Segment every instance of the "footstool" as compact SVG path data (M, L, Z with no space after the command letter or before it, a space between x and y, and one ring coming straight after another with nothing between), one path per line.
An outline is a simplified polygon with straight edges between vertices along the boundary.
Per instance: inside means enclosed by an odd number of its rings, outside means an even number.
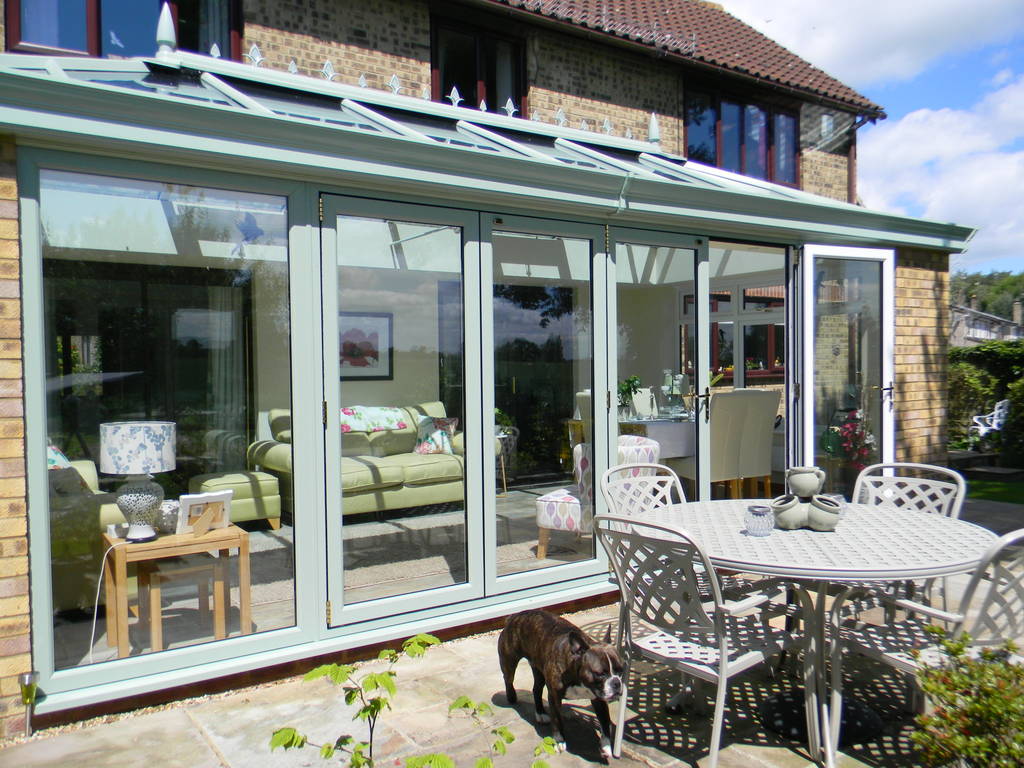
M279 529L281 524L281 501L278 480L275 476L259 471L205 474L192 477L189 481L189 492L194 494L229 490L233 491L230 510L230 518L233 523L255 520L266 520L272 529Z

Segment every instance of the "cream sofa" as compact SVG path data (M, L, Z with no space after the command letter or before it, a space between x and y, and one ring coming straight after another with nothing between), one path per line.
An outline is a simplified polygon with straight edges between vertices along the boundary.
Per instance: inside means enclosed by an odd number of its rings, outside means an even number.
M422 416L441 418L446 416L443 404L436 401L402 407L408 415L404 428L370 432L353 430L345 433L342 440L341 481L344 515L357 514L460 501L464 499L464 443L462 433L456 433L453 440L454 453L416 454L417 424ZM268 415L273 439L254 442L248 449L249 466L278 476L284 507L290 510L292 497L292 427L290 410L274 409Z

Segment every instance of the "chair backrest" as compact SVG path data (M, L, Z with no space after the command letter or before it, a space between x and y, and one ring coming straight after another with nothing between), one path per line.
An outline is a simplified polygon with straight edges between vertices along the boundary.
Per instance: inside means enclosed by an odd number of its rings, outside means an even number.
M997 403L990 417L990 425L992 429L998 430L1002 429L1008 416L1010 408L1010 400L1004 399Z
M958 519L966 493L966 484L962 475L952 470L934 465L901 462L870 465L862 470L855 481L852 497L853 502L869 504L890 504L903 508L917 509Z
M973 644L985 646L1001 645L1008 640L1018 641L1024 634L1024 529L1019 529L1001 537L990 547L972 576L961 601L960 612L965 618L961 626L954 629L954 635L966 631L970 636Z
M718 393L712 397L710 408L710 482L745 477L760 477L771 474L772 441L775 421L779 406L780 392L773 390L747 388Z
M622 516L630 516L675 503L685 502L685 495L679 479L675 472L666 466L654 463L640 463L636 464L622 464L612 467L605 471L600 481L600 488L610 514Z
M715 608L722 604L720 585L711 563L699 546L680 528L643 521L627 516L602 514L595 517L594 522L598 537L608 556L620 589L623 612L628 618L624 627L626 644L631 640L633 618L670 634L690 632L720 633L722 629L721 614L716 609L710 613L702 602L709 586Z

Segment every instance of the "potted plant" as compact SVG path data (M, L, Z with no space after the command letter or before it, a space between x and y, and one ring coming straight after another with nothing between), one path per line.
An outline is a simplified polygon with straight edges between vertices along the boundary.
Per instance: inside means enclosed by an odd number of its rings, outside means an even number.
M640 378L636 375L632 375L618 382L617 391L619 409L628 409L632 407L632 396L639 391L641 384Z

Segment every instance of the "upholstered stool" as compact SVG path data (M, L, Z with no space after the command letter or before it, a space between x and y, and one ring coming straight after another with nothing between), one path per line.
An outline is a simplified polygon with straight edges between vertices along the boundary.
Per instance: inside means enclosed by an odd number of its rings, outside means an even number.
M278 480L275 476L264 472L254 471L218 473L193 476L189 481L189 492L194 494L229 490L233 491L230 510L231 523L253 520L266 520L273 529L279 529L281 524L281 501Z
M577 537L592 531L593 503L592 455L589 443L580 443L573 448L575 486L552 491L538 498L536 502L536 520L538 527L537 559L546 558L551 529L573 532ZM657 441L641 436L623 435L618 438L618 464L657 463L660 453L660 446Z
M558 489L539 497L536 502L536 517L538 528L538 537L537 558L542 559L546 557L551 530L565 530L581 535L582 513L580 500L566 489Z

